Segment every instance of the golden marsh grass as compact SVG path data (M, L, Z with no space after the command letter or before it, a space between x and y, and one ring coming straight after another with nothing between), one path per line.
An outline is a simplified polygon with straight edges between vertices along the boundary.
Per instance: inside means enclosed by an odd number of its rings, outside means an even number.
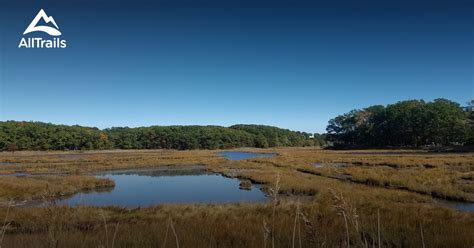
M274 192L277 174L279 179L277 199L266 203L209 205L210 204L168 205L137 209L126 209L118 207L58 207L53 205L49 208L0 208L0 220L6 218L5 236L1 242L2 247L36 247L40 246L73 247L157 247L228 247L301 247L376 247L470 247L474 242L474 214L462 212L439 205L431 196L472 201L473 169L474 153L450 154L434 154L421 151L329 151L306 148L277 148L273 149L242 149L246 151L276 153L276 157L229 161L219 156L218 151L174 151L166 150L132 151L58 152L32 152L0 153L0 162L9 165L0 166L0 173L29 172L32 176L16 178L12 177L0 177L0 196L6 201L11 198L22 199L32 199L47 191L55 195L70 194L82 189L105 186L109 184L85 173L116 169L150 168L162 166L203 165L210 170L232 177L237 177L261 184L268 195ZM315 167L313 163L322 163L323 167ZM345 166L331 166L334 162Z

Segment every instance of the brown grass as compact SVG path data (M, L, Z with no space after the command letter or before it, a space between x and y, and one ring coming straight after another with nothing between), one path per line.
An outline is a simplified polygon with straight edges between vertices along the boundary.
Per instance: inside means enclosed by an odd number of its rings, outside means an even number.
M234 161L228 161L218 156L217 151L176 151L164 150L142 151L108 151L76 153L72 152L34 152L0 153L0 162L7 162L12 164L0 166L0 174L19 172L26 172L36 175L22 178L0 177L0 196L5 202L9 199L31 199L41 197L46 190L54 196L110 185L109 182L82 174L86 172L115 169L146 168L171 165L175 166L201 164L213 171L263 184L264 190L273 197L268 204L202 205L166 205L142 209L125 209L113 207L60 207L24 209L12 208L7 216L7 208L0 208L0 220L5 218L8 225L2 245L6 247L31 247L46 246L69 247L222 247L445 247L471 247L474 243L474 214L460 212L437 205L431 196L472 201L474 192L473 188L474 154L436 154L414 151L327 151L305 148L279 148L275 149L247 149L251 151L279 153L277 157ZM349 163L343 167L330 166L333 163ZM317 162L327 165L320 168L312 166ZM39 175L42 173L50 173L58 175ZM278 186L275 178L279 174Z
M114 182L108 179L104 179L87 176L60 176L48 175L50 176L20 177L0 177L0 202L7 203L12 200L26 200L41 199L46 192L50 193L57 197L62 196L69 195L80 191L111 187L114 187Z
M76 208L58 207L51 211L43 208L31 210L23 209L13 209L8 218L12 223L4 240L4 247L39 247L53 244L59 247L151 247L159 246L168 247L211 247L266 247L287 247L295 244L294 238L295 212L298 207L301 218L301 247L363 247L367 244L384 247L420 247L424 241L427 247L470 247L474 241L474 219L472 215L453 211L436 209L414 205L407 205L403 208L396 206L379 206L375 204L365 207L359 206L337 193L343 200L328 195L315 202L307 202L299 206L293 202L280 201L277 207L272 204L202 205L176 205L160 206L143 209L133 209L80 207ZM270 241L261 237L265 234L264 221L268 223ZM420 226L423 226L423 241L420 237ZM5 211L1 211L0 216L4 215Z

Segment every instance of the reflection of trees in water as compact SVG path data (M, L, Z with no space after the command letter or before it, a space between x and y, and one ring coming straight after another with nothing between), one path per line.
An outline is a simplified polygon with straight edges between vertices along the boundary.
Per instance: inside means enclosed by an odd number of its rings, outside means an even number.
M70 195L66 195L62 196L55 200L57 204L66 206L71 204L67 201L71 199L78 196L81 197L82 194L97 193L108 193L112 192L115 188L115 185L112 186L95 188L93 189L86 189ZM32 201L27 205L34 206L39 206L37 205L43 206L45 201L41 201L37 200L36 201ZM81 199L78 203L71 205L74 206L87 205L87 202L86 202Z
M79 192L77 193L86 193L84 194L91 193L108 193L113 191L115 187L115 184L114 186L102 187L91 189L82 190ZM74 196L76 194L74 194L67 197L65 198L70 198Z

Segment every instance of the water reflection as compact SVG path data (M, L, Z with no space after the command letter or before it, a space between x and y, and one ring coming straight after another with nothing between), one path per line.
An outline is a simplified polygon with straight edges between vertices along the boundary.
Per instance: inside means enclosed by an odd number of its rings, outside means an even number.
M102 173L97 177L108 178L114 180L116 186L111 191L105 192L85 192L76 194L69 198L60 200L60 204L69 205L78 205L78 204L99 206L110 205L116 205L124 207L143 207L156 204L171 203L224 203L247 202L264 201L266 197L262 191L257 187L253 186L248 190L243 190L239 189L240 180L232 178L226 178L219 174L212 173L199 169L169 169L109 172Z

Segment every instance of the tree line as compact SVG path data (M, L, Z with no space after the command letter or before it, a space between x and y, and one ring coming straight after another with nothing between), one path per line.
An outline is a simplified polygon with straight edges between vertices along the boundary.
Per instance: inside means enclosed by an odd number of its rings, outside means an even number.
M381 105L376 105L361 109L357 109L338 116L330 120L326 129L328 140L333 141L335 146L356 147L408 147L457 145L474 143L474 116L473 111L474 101L469 102L467 107L463 107L458 103L445 99L437 99L431 102L426 102L422 100L412 100L402 101L385 106Z
M291 131L271 126L255 125L237 125L229 127L213 126L158 126L131 128L127 127L117 127L105 129L78 126L58 125L40 122L28 122L6 121L0 123L0 151L31 150L84 150L107 149L177 149L181 150L192 149L222 149L244 147L255 147L262 148L282 146L308 146L324 144L324 138L318 136L314 140L309 133Z
M0 122L0 151L31 150L84 150L107 149L221 149L245 147L255 147L260 148L290 146L325 146L329 143L338 146L352 148L366 148L438 146L455 145L474 145L474 100L464 107L457 103L446 99L437 99L430 102L422 100L408 100L386 105L376 105L361 109L356 109L336 117L330 120L326 129L326 134L312 134L269 126L259 125L234 125L229 127L215 126L156 126L132 128L126 127L116 127L105 129L89 127L61 125L39 122L28 122L8 121Z

